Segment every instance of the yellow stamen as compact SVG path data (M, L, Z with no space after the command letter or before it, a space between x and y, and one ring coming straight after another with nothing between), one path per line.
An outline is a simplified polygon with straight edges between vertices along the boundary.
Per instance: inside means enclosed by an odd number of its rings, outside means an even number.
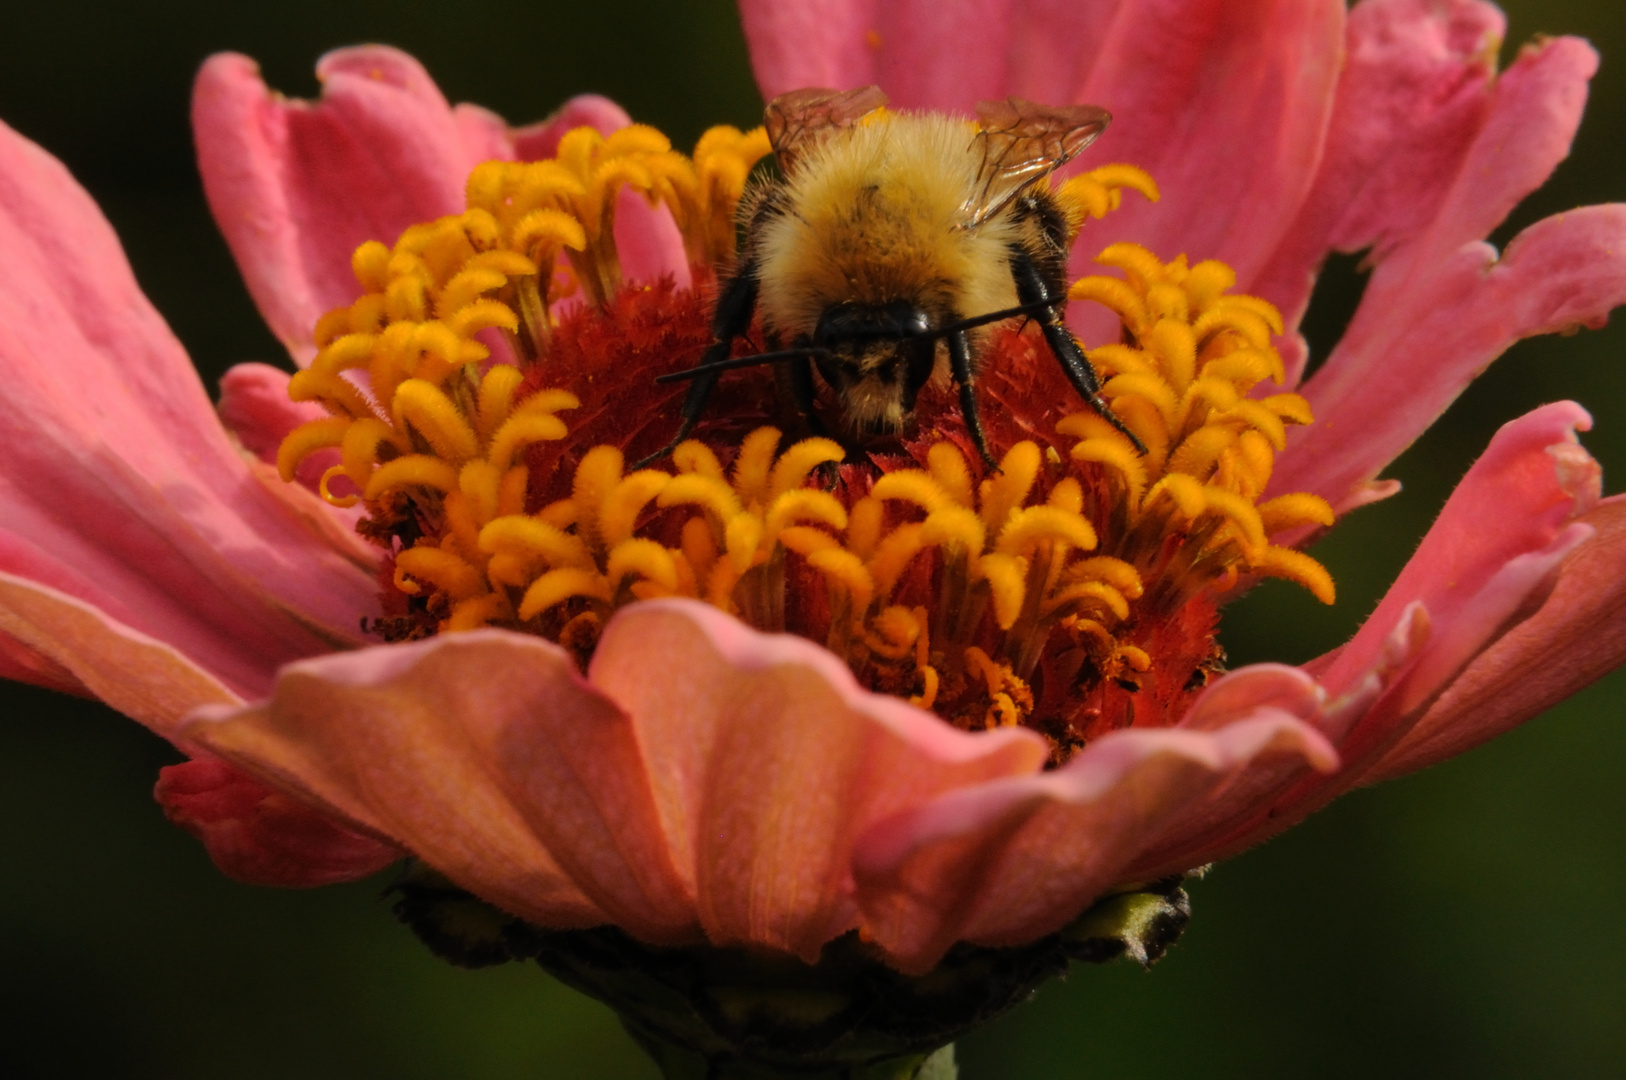
M1214 260L1188 267L1183 257L1166 264L1140 245L1120 243L1107 248L1096 261L1123 270L1124 277L1086 276L1069 290L1073 298L1099 302L1116 312L1124 324L1125 341L1093 350L1090 357L1113 375L1103 384L1103 397L1150 450L1135 456L1122 436L1094 414L1077 413L1057 423L1057 433L1076 438L1071 459L1100 467L1117 496L1110 507L1094 500L1092 519L1107 528L1100 547L1137 566L1159 606L1177 606L1200 591L1227 589L1241 572L1279 576L1299 582L1328 603L1333 595L1330 575L1308 555L1268 544L1269 535L1310 524L1331 524L1331 508L1316 496L1291 494L1254 506L1269 479L1274 455L1286 445L1286 425L1310 422L1308 402L1291 392L1258 398L1253 389L1267 377L1282 378L1283 364L1270 339L1284 328L1279 312L1264 299L1228 294L1236 275ZM1178 538L1180 554L1171 561L1168 538Z

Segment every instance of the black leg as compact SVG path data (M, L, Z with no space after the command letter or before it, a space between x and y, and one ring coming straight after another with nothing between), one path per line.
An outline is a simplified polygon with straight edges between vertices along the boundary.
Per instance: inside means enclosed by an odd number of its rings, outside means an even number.
M748 330L758 296L758 282L754 263L747 263L740 266L736 274L723 288L719 295L712 322L714 343L707 349L696 366L703 366L726 359L732 348L734 340ZM642 468L667 456L687 438L700 417L721 373L709 372L692 379L681 408L679 429L673 438L664 448L633 464L632 469Z
M789 386L792 402L805 423L809 432L816 436L827 436L827 430L815 411L815 388L812 363L809 358L803 357L789 362L788 367Z
M1047 343L1070 383L1094 411L1130 440L1136 449L1144 455L1147 451L1140 439L1126 427L1099 395L1100 381L1083 350L1062 321L1058 308L1065 299L1064 292L1047 284L1035 263L1026 253L1013 249L1011 259L1013 276L1020 304L1048 303L1052 305L1036 315Z
M959 395L963 417L975 446L986 465L995 472L999 471L998 463L989 450L980 417L971 368L970 341L967 331L961 330L948 334L948 343L951 372L959 387Z

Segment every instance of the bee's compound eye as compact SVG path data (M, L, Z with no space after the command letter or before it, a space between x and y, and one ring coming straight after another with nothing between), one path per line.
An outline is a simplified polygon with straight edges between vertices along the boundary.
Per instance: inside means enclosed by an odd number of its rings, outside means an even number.
M927 312L918 304L906 300L887 304L883 320L887 325L889 336L902 337L912 337L928 334L932 329L931 320Z

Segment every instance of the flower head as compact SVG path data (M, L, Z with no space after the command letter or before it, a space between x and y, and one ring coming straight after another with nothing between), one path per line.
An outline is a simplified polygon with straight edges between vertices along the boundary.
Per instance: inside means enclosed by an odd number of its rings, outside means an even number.
M200 756L160 787L166 806L240 876L305 883L367 872L404 849L500 908L546 927L616 924L645 941L764 945L806 957L857 928L902 970L928 970L957 941L1006 946L1056 931L1111 887L1185 871L1264 839L1354 785L1419 767L1507 728L1619 662L1620 514L1573 435L1590 421L1576 405L1549 405L1507 426L1470 473L1407 569L1353 642L1303 669L1265 665L1223 673L1214 637L1220 605L1261 574L1290 578L1330 603L1334 585L1302 542L1389 489L1374 477L1488 360L1518 336L1599 321L1626 293L1622 208L1594 207L1532 226L1500 258L1479 239L1554 165L1573 129L1592 54L1567 38L1536 46L1498 77L1486 51L1500 24L1486 5L1369 0L1346 18L1341 4L1076 11L1090 48L1053 52L1017 17L996 25L1010 45L959 67L920 59L955 15L859 26L842 6L744 5L763 87L881 82L899 107L963 111L980 96L1102 102L1118 117L1081 175L1056 187L1075 217L1070 322L1105 381L1103 394L1146 452L1079 403L1032 330L997 329L979 385L1000 470L984 470L948 388L925 392L914 428L860 462L828 438L786 438L768 375L730 377L706 424L661 467L628 468L671 436L678 397L652 378L688 367L710 342L708 296L733 256L728 220L763 137L721 129L685 156L599 99L577 101L541 127L510 132L487 113L447 107L414 63L386 49L348 50L325 59L326 100L314 107L271 98L242 58L215 58L200 77L196 113L206 186L262 311L306 369L286 382L265 368L233 373L221 409L264 462L236 454L85 200L44 155L7 131L0 206L16 273L2 353L17 387L10 457L0 621L15 674L96 694ZM1367 246L1377 267L1349 335L1308 382L1295 324L1326 251ZM317 131L343 149L313 163L297 149ZM367 166L380 147L402 155L386 179ZM1531 678L1558 642L1569 662Z

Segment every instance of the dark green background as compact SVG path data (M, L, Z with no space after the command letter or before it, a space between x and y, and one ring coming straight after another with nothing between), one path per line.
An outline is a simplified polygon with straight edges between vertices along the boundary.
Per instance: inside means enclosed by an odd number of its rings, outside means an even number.
M966 1080L1068 1077L1593 1077L1626 1075L1626 935L1619 916L1626 879L1626 677L1617 674L1502 741L1421 775L1352 795L1281 839L1224 865L1194 888L1196 917L1186 938L1150 976L1130 966L1080 970L1011 1018L961 1043ZM378 880L311 893L241 887L214 873L199 845L164 823L148 791L171 749L100 706L5 686L0 725L0 1074L9 1077L390 1078L654 1077L608 1012L525 966L469 974L437 963L386 913ZM124 239L139 278L211 381L233 361L279 358L210 223L192 165L187 110L190 77L208 52L235 48L259 58L273 87L312 95L311 63L325 48L365 40L393 42L421 56L451 99L481 102L517 121L539 118L572 92L604 91L686 144L711 121L751 125L760 109L729 0L606 4L373 2L135 3L6 0L0 36L0 117L62 157L100 201ZM1329 612L1295 588L1268 583L1231 612L1224 638L1235 660L1304 660L1346 638L1394 575L1453 484L1499 424L1543 401L1572 396L1592 408L1600 429L1585 439L1619 489L1626 472L1626 332L1621 326L1522 345L1503 358L1391 472L1407 485L1401 497L1355 515L1316 551L1339 579L1341 602ZM1513 43L1540 31L1589 35L1606 56L1574 157L1516 216L1513 228L1565 207L1625 196L1626 7L1615 0L1522 0L1508 5ZM1361 286L1350 259L1335 263L1309 321L1318 347L1333 341Z

